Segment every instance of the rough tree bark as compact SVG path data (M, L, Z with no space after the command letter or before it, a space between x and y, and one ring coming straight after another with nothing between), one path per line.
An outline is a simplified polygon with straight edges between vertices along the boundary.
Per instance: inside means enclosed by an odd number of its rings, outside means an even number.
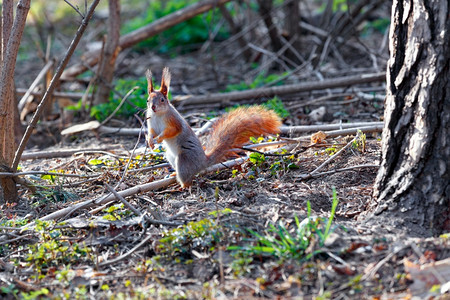
M108 27L108 31L102 57L99 65L98 74L98 87L94 99L94 106L108 101L111 89L111 85L114 73L116 58L120 51L119 43L120 33L120 5L119 0L109 0L108 3L109 8Z
M383 132L382 159L375 185L374 197L376 202L372 221L404 229L415 235L431 235L450 229L450 139L449 131L450 121L450 35L449 2L433 0L393 0L390 34L390 57L387 70L387 94L385 112L385 123Z
M13 22L13 0L8 1L3 1L2 14L2 35L1 39L2 45L1 68L0 77L0 169L9 171L12 165L16 148L14 130L15 118L17 109L15 108L16 102L14 98L14 72L21 39L24 29L27 15L30 7L30 0L20 0L17 5L16 12L16 16ZM15 201L17 194L17 188L13 179L9 177L0 177L0 202L10 202Z

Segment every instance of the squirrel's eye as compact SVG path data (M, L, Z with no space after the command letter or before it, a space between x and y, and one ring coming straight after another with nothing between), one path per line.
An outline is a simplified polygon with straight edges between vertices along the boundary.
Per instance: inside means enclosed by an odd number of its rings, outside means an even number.
M164 102L164 98L161 98L160 101L163 102Z

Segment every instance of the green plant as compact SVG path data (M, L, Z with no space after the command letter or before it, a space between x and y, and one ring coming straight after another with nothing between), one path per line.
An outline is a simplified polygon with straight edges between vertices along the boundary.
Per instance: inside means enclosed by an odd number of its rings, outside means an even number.
M311 245L317 243L319 247L323 247L326 240L331 232L331 225L334 218L338 201L337 194L333 187L333 197L330 218L326 219L311 216L310 202L307 203L308 209L308 218L301 222L296 215L294 218L296 227L291 230L280 221L277 226L269 223L269 228L264 235L251 230L249 231L256 240L255 244L240 246L231 246L227 248L230 250L236 250L258 255L272 256L281 259L287 259L306 260L321 252L320 249L313 251Z
M358 129L357 132L357 138L353 140L352 147L355 149L359 150L360 152L365 153L366 149L366 136L362 131Z
M360 292L362 291L364 287L362 283L361 282L362 274L359 274L351 278L350 279L348 285L352 290L354 292Z
M370 37L374 32L378 32L384 34L388 28L390 24L390 18L379 18L372 21L368 21L366 22L362 31L361 34L364 37Z
M78 200L79 196L76 194L68 191L64 189L60 186L50 188L43 186L39 186L39 187L34 194L34 200L37 200L33 204L37 206L50 202L54 203L72 201Z
M353 4L356 2L353 0L334 0L332 3L332 9L333 13L340 12L347 12L349 7L348 4ZM328 4L327 3L323 3L319 9L319 12L323 12Z
M209 212L209 215L211 215L215 218L217 218L219 216L227 215L233 213L233 211L231 209L227 208L221 210L217 210Z
M21 295L22 299L27 300L35 299L39 299L42 297L40 296L45 296L49 294L49 290L46 288L42 288L40 289L35 291L25 292L21 292Z
M170 257L177 257L178 261L182 256L188 257L193 249L207 250L216 245L220 240L223 235L222 228L209 219L205 219L195 222L191 222L178 228L167 231L163 233L163 237L159 241L157 249L160 253Z
M16 299L18 298L17 296L19 292L19 291L15 285L13 284L8 284L10 285L1 286L0 289L0 296L3 295L8 295L12 296Z
M269 100L262 104L263 106L274 111L282 118L287 118L290 114L285 107L283 103L279 98L275 96L275 97Z
M287 156L281 156L270 165L271 175L276 175L279 171L285 172L289 170L297 169L300 167L296 164L298 163L298 159L294 155L291 155ZM286 154L288 150L284 149L278 154Z
M267 108L268 109L272 110L276 113L277 113L280 118L285 118L289 116L290 115L283 103L278 97L275 97L261 104L263 106ZM253 138L249 138L253 143L257 143L262 141L265 139L261 137L257 139ZM226 112L229 112L241 106L243 105L234 105L236 106L230 107L225 109Z
M331 156L335 154L337 151L336 146L332 146L327 148L323 151L327 154Z
M146 109L147 93L147 81L145 77L141 77L137 79L119 79L114 82L114 91L111 91L108 102L90 107L90 116L101 122L114 112L114 111L120 104L124 95L125 95L133 89L135 89L127 98L116 114L116 116L127 117L132 116L139 111L142 111ZM78 111L82 109L82 100L79 100L76 105L66 106L66 110ZM85 110L89 110L89 108L86 104Z
M277 83L274 85L283 85L284 82L280 79L287 75L289 73L285 72L281 74L271 74L267 75L264 73L259 74L255 77L253 81L249 83L243 82L242 82L235 84L230 84L226 86L225 91L226 92L245 90L258 88L272 83L275 82Z
M252 269L253 268L251 264L253 261L253 256L248 252L242 251L238 251L233 254L235 259L232 261L231 266L232 271L233 269L233 274L236 276L243 276L250 273Z
M61 229L54 229L54 222L35 220L35 230L39 239L37 243L29 245L28 250L28 254L26 259L27 265L37 271L37 278L38 280L43 278L48 268L53 267L57 268L71 264L78 264L82 260L90 257L91 249L81 244L70 242L62 237L66 235L64 234Z
M249 158L250 162L254 164L257 167L261 166L266 160L264 154L256 152L252 152L251 154L250 152Z
M439 236L439 237L444 240L449 240L450 238L450 233L444 233Z
M210 31L218 25L220 14L217 8L200 15L196 16L165 31L165 34L159 34L143 41L134 47L136 50L145 49L153 49L161 53L167 53L174 49L178 49L182 46L191 46L182 48L183 52L197 49L204 42L209 39ZM122 35L131 32L180 9L198 1L192 0L171 0L169 1L150 1L146 10L144 10L140 16L131 18L122 26ZM222 25L215 36L215 40L222 40L229 36L228 30Z
M111 221L115 221L120 220L124 217L128 216L131 212L127 210L123 210L124 206L121 202L120 204L113 205L109 207L104 209L103 212L107 213L103 216L103 219Z
M102 121L108 117L116 108L122 100L120 95L124 95L137 86L137 90L130 94L125 102L116 114L117 116L128 117L133 116L139 109L144 110L146 109L147 97L147 80L144 76L134 80L119 79L114 83L114 88L118 93L111 92L110 97L108 102L93 106L90 111L90 115L100 121Z

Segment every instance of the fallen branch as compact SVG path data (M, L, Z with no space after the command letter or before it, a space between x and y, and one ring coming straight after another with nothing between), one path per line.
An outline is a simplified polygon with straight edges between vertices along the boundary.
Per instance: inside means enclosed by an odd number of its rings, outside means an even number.
M117 198L114 194L110 194L101 198L92 199L81 202L69 207L67 207L40 218L41 221L55 220L56 219L65 217L80 209L84 209L90 207L104 204ZM153 190L160 189L165 187L176 182L176 177L168 177L160 180L145 184L135 186L125 190L117 192L121 197L126 197L146 192ZM229 168L240 163L242 163L246 160L243 158L239 158L237 159L231 160L223 163L217 164L207 169L202 173L206 172L210 172L220 170L225 168ZM33 222L23 227L24 229L28 229L35 225Z
M116 199L120 200L125 206L138 216L141 217L145 218L145 220L151 224L159 225L174 226L178 226L182 224L175 222L167 222L169 221L151 219L149 216L142 213L132 205L114 189L109 185L105 183L106 188L113 194L115 195Z
M66 177L87 178L91 178L98 177L102 175L102 173L88 175L76 174L59 173L55 172L39 171L26 171L22 172L0 172L0 177L13 177L29 175L46 175L55 176Z
M155 21L128 34L122 36L119 41L119 46L122 51L144 40L154 36L176 25L192 18L213 8L226 3L231 0L207 0L205 1L201 1L174 12ZM85 59L83 63L79 63L69 68L63 73L62 78L64 80L70 79L82 73L88 69L87 65L91 67L97 64L100 58L101 49L95 49L84 54Z
M86 123L80 124L75 125L67 128L61 131L61 135L66 135L73 134L89 130L93 130L99 133L109 134L122 135L138 135L143 132L144 132L144 128L121 128L105 126L101 125L101 123L95 120Z
M84 93L74 92L58 92L56 91L52 93L54 97L63 98L69 98L74 100L78 100L82 98L84 95ZM16 90L16 94L20 96L21 95L26 95L24 94L28 92L28 89L22 88L17 88ZM42 92L38 92L30 91L29 94L30 95L41 98L43 97L43 93Z
M111 150L111 148L106 149L104 148L95 148L91 149L72 149L62 150L48 151L26 152L21 156L21 160L40 159L50 158L63 157L69 157L75 154L80 153L96 153L100 152L103 153L107 151L107 150ZM111 153L107 153L112 155L114 155Z
M295 126L281 126L281 133L286 134L298 133L307 132L312 132L330 130L338 130L352 128L375 126L375 127L379 126L383 127L383 122L359 122L355 123L348 123L326 124L317 125Z
M235 91L227 93L219 93L204 95L191 95L174 97L172 101L175 104L189 105L194 104L207 104L221 102L238 101L238 100L268 97L272 97L279 95L289 94L315 90L319 90L338 87L342 87L365 83L378 82L382 82L386 80L384 71L379 73L371 74L366 74L327 79L322 81L304 82L297 84L259 88L241 91Z
M307 174L293 175L293 177L301 178L303 180L312 178L316 178L321 176L334 174L335 173L349 171L358 169L369 168L379 168L379 165L371 164L368 164L364 165L358 165L344 168L336 169L319 173L311 174Z
M76 204L72 206L61 209L41 218L42 221L47 220L52 220L64 217L72 213L77 210L94 206L101 205L117 198L112 194L108 195L109 196L93 199L87 200ZM175 177L171 177L149 183L141 185L135 186L117 193L123 197L126 197L145 192L162 188L176 182ZM25 226L27 228L35 224L31 223Z
M306 132L311 132L344 128L359 128L357 127L368 129L373 128L373 130L377 131L383 128L383 122L360 122L356 123L350 123L330 124L316 125L294 126L281 126L281 133L286 134ZM74 125L65 129L60 133L63 135L73 134L88 130L94 130L99 133L121 135L138 135L145 130L141 128L121 128L105 126L101 125L98 121L91 121L87 123ZM199 134L203 134L212 126L212 122L208 122L203 127L196 131ZM356 132L355 130L351 130L348 132Z
M352 135L357 134L358 130L359 130L364 133L382 132L383 130L383 124L377 124L377 125L362 127L351 128L339 130L325 131L326 137L334 137L348 135Z

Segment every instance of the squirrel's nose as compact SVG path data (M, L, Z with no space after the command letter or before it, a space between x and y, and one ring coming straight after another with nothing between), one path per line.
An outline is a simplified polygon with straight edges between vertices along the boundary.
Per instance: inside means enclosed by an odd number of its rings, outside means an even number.
M156 112L156 108L155 105L152 105L151 107L154 112Z

